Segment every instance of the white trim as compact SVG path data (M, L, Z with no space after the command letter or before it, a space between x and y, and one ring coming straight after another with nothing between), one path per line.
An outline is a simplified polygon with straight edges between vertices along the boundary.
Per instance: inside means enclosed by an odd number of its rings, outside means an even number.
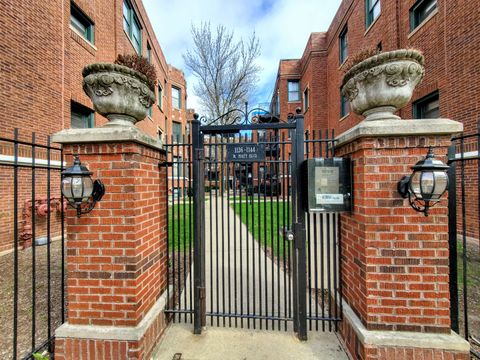
M463 159L468 160L469 158L473 158L479 155L479 152L477 151L470 151L472 152L467 152L463 153ZM456 155L455 153L455 158L458 159L462 159L462 155L461 153L457 153Z
M15 165L15 157L10 155L0 155L0 164L5 165ZM17 165L25 165L32 166L32 157L17 157ZM48 167L48 160L42 159L35 159L35 165L41 167ZM55 160L50 160L50 168L56 168L61 169L61 161ZM68 164L64 161L63 164L65 166Z
M165 309L167 293L172 293L173 286L170 286L169 291L165 290L159 299L147 313L138 325L133 327L121 326L78 325L74 325L67 323L62 324L55 332L55 338L61 338L86 339L112 340L125 341L138 341L142 339L149 328L163 311Z
M355 332L360 342L364 345L371 345L379 347L400 347L411 348L438 349L450 351L466 352L467 354L470 350L470 344L456 333L452 331L448 334L434 333L423 333L403 331L387 331L367 330L359 318L343 299L343 309L344 321L347 321Z

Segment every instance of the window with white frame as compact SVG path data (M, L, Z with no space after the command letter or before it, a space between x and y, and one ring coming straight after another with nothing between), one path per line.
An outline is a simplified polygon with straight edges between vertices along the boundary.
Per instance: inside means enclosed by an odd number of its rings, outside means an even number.
M292 102L295 101L300 101L300 82L297 80L289 80L288 83L288 101Z
M366 26L367 28L377 19L380 14L381 10L381 5L380 0L367 0L365 1L366 13Z

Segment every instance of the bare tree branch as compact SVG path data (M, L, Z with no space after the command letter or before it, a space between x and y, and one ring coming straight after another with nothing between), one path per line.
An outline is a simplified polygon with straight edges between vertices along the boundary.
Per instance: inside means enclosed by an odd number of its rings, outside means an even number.
M254 32L246 43L241 39L235 43L233 31L228 31L226 27L222 25L217 26L216 33L212 33L210 23L202 23L199 27L192 26L191 32L193 37L194 47L183 55L186 67L196 76L199 81L194 87L194 93L200 98L202 106L207 110L209 117L216 118L235 108L240 108L253 92L257 84L260 68L255 62L260 54L260 44ZM223 124L230 119L222 119Z

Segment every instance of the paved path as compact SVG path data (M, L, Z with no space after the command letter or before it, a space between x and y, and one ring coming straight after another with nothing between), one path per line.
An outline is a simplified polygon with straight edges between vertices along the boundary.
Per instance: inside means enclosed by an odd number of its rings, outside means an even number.
M247 227L228 204L219 197L217 202L207 203L205 215L206 227L206 296L207 312L255 314L263 316L289 316L290 302L290 276L268 257L261 246L253 238ZM200 336L192 334L193 324L171 324L156 352L154 359L163 360L171 360L176 353L182 354L181 360L203 360L290 359L321 359L344 360L348 359L334 333L324 332L308 332L309 339L306 343L298 341L293 332L291 322L268 320L268 331L266 331L267 321L243 319L243 330L241 319L237 319L237 328L235 328L235 318L225 320L226 327L223 327L223 318L215 318L207 317L207 327ZM182 303L191 296L188 289L182 295ZM278 331L280 325L282 331Z
M347 356L341 347L335 333L328 333L314 332L309 334L309 340L301 343L292 332L276 331L268 331L210 327L200 335L194 335L190 324L173 324L168 329L154 355L154 360L172 360L175 354L181 354L180 360L265 360L269 359L276 360L308 360L312 359L329 360L348 360Z

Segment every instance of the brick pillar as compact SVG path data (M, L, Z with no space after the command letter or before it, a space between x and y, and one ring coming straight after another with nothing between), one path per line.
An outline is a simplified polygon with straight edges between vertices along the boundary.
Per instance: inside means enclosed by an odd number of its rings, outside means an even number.
M54 141L63 144L66 163L71 164L73 154L79 154L81 160L93 173L93 179L102 179L106 188L106 194L93 211L77 219L74 209L67 211L66 223L67 239L66 245L67 263L68 322L56 330L55 359L85 359L148 359L166 324L163 312L167 283L166 242L166 169L158 165L165 160L165 154L158 143L135 128L104 128L65 130L54 136Z
M362 123L339 137L337 156L351 157L353 164L354 186L354 208L352 214L341 214L342 263L344 298L344 320L341 327L342 336L354 359L425 359L429 358L454 359L468 359L468 344L457 335L450 332L448 224L447 195L432 209L429 218L414 210L397 192L397 182L405 175L411 174L411 167L426 155L428 147L432 146L437 157L445 162L451 135L463 130L460 123L443 119L429 120L370 121Z

